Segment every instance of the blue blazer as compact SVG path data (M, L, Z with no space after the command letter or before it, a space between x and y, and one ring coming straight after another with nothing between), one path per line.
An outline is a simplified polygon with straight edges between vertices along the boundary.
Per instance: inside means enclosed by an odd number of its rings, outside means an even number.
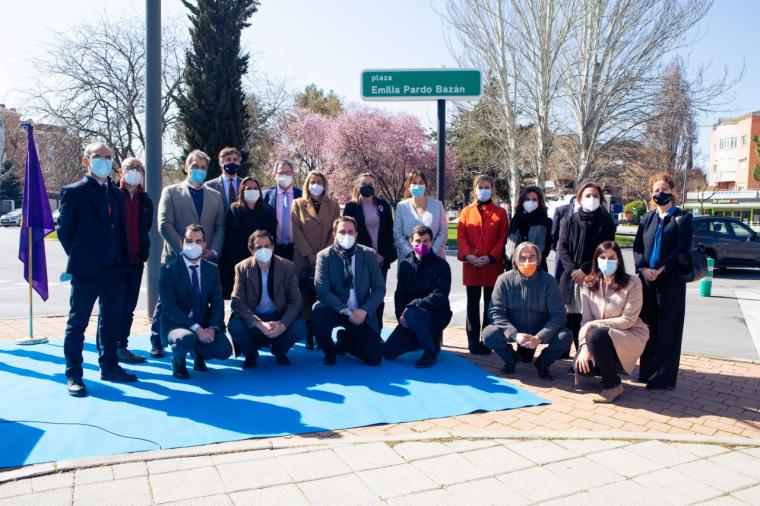
M125 221L125 211L123 193L115 186L111 180L107 179L109 209L99 184L93 177L87 176L77 182L63 187L60 193L61 202L60 213L57 223L57 232L59 240L68 258L66 272L74 276L96 276L115 259L118 264L123 264L127 259ZM112 227L118 240L112 243L111 237Z
M263 194L263 198L275 212L275 219L279 216L277 208L276 210L276 205L277 187L273 187L264 190ZM302 190L294 186L293 191L294 200L302 196Z

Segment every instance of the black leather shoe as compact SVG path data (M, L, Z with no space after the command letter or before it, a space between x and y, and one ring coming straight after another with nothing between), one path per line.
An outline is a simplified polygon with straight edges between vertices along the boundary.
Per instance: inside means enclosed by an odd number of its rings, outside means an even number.
M85 384L83 382L82 378L73 377L67 379L67 390L69 395L75 397L83 397L87 396L87 392Z
M132 364L145 362L145 357L141 355L136 355L126 348L117 348L117 356L118 362L123 363L132 363Z
M306 338L306 345L305 345L307 350L314 350L315 348L314 336L309 334Z
M422 355L418 360L415 365L416 368L427 368L433 366L437 361L437 354L432 353L425 351Z
M539 356L539 359L536 359L533 363L534 367L537 369L539 377L551 381L554 379L549 370L549 367L542 364Z
M291 362L287 355L282 354L276 354L275 357L276 363L279 365L286 366L291 365Z
M514 363L511 365L504 365L500 368L499 373L504 374L512 374L514 373L516 368L516 364Z
M166 355L165 354L162 348L156 347L152 347L150 353L151 357L154 358L162 358Z
M668 384L666 379L667 373L667 368L661 368L651 376L646 383L646 388L650 390L661 390L673 387Z
M476 343L472 344L468 347L470 354L477 355L488 355L493 351L480 341L479 341Z
M190 378L190 375L187 369L186 364L179 364L172 358L172 372L174 377L176 378L185 380Z
M243 364L243 368L245 369L249 369L256 368L257 364L258 354L250 354L245 357Z
M137 382L137 375L126 372L120 365L115 365L113 366L101 367L101 379L105 381L116 382Z
M323 360L323 364L327 366L332 366L336 365L336 360L335 356L326 356Z
M195 371L204 372L208 371L208 368L206 364L205 359L197 355L194 357L194 361L193 368Z

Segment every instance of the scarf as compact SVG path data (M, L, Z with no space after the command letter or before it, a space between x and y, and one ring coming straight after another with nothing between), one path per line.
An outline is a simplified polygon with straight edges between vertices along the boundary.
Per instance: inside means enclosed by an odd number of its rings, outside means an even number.
M333 248L334 252L339 255L343 262L343 269L344 273L343 277L344 281L344 288L348 291L354 288L354 281L351 266L353 257L355 253L356 247L355 245L351 248L347 250L343 249L338 243L334 243Z
M661 247L662 233L665 221L665 218L672 216L676 212L677 208L674 204L661 219L658 213L659 222L654 239L654 243L649 262L650 269L656 268L657 264L660 260L661 254Z
M593 212L588 212L581 208L571 216L568 230L569 248L574 262L580 268L592 261L595 248L607 237L601 237L604 231L606 213L601 207Z
M548 217L547 212L545 208L539 208L531 213L527 213L523 211L516 213L510 221L505 252L507 260L511 263L512 256L517 245L524 241L528 241L538 246L542 256L542 264L544 263L546 250L546 224Z

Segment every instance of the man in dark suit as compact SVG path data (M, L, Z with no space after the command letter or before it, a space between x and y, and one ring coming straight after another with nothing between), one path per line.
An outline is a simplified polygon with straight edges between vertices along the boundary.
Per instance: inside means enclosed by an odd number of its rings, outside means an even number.
M239 170L241 161L240 154L237 148L231 147L226 147L219 152L219 165L222 170L222 174L218 177L205 183L205 186L215 190L221 194L224 204L224 208L225 216L228 212L232 203L238 200L240 185L240 179L237 174Z
M312 325L315 336L325 356L324 365L336 364L336 355L347 351L369 365L380 365L382 358L383 341L380 336L376 312L385 295L385 284L374 250L356 243L357 232L355 219L349 216L341 216L333 222L334 245L318 252L315 279L315 287L318 301L312 314ZM338 332L338 346L332 341L332 330L341 325L345 330Z
M256 367L259 348L269 347L278 365L291 365L287 353L295 342L305 339L307 332L305 322L299 318L302 304L302 299L294 264L289 260L273 255L274 244L272 234L263 230L257 230L248 238L248 246L252 256L237 264L235 268L235 280L231 303L233 313L229 322L229 331L236 348L245 355L244 368Z
M275 212L277 221L276 242L274 254L292 261L294 254L294 248L292 231L291 214L292 204L294 200L301 197L303 191L293 186L293 180L294 170L291 162L287 160L279 160L275 165L274 169L277 186L264 191L263 198Z
M88 173L82 180L62 188L60 213L57 225L58 238L68 257L66 272L72 276L69 316L65 333L64 346L68 392L71 396L81 397L86 395L86 388L83 382L83 351L84 335L95 301L99 300L100 369L102 379L107 381L128 382L136 381L136 376L123 370L117 362L117 345L124 288L124 265L126 257L126 241L124 225L125 213L123 195L108 177L112 170L112 151L103 143L94 143L87 146L82 161Z
M194 371L207 371L205 359L226 359L232 354L232 347L225 333L224 320L224 301L222 297L219 268L214 264L200 257L207 246L203 226L194 223L186 227L184 234L182 256L163 266L160 275L160 296L162 301L161 324L161 339L172 346L173 352L172 368L174 377L187 380L190 376L186 367L186 357L189 352L194 358Z

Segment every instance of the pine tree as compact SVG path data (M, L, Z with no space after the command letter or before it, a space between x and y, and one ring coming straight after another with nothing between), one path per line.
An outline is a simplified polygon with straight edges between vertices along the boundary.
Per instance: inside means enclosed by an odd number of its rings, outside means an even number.
M195 149L201 149L211 157L207 179L217 177L221 170L218 164L218 153L226 146L238 147L242 154L240 174L245 175L249 169L247 153L243 151L247 141L249 121L242 84L242 76L247 73L249 56L241 53L241 31L250 25L247 20L258 10L259 2L255 0L181 0L189 11L191 43L191 49L186 52L186 61L184 73L185 91L178 100L181 129L186 154Z

